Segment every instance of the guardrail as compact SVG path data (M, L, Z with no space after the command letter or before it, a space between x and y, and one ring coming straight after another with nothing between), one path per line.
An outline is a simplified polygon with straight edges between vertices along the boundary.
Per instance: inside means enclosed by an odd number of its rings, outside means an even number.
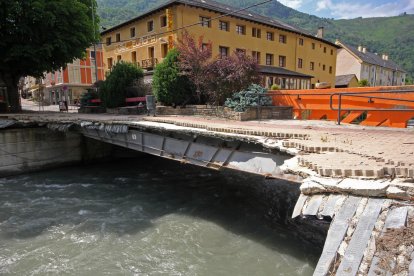
M369 126L383 126L398 127L402 128L407 127L408 121L414 119L414 86L409 87L397 87L393 88L379 87L349 89L326 89L318 91L312 90L290 90L271 92L259 95L259 105L257 106L259 117L261 119L262 97L271 97L274 106L292 106L295 118L303 119L326 120L336 121L339 125L342 122L351 123L364 118L359 124Z
M380 93L385 94L399 93L401 94L414 93L414 91L400 90L391 90L389 91L371 92L337 93L330 94L330 98L329 103L330 109L334 111L338 111L337 120L337 124L340 125L342 117L341 114L342 111L392 111L413 112L414 110L413 108L342 108L342 98L346 96L350 96L356 98L364 98L368 99L368 103L374 103L373 99L377 99L393 101L402 102L414 103L414 100L403 99L386 97L375 96L366 96L366 94L376 94ZM333 107L333 97L338 96L338 107L336 108Z

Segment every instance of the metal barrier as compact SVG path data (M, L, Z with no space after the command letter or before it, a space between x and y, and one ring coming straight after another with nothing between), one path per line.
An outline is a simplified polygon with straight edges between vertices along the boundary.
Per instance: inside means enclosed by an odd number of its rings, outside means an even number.
M401 111L406 112L408 111L413 113L414 109L410 108L342 108L342 98L346 96L350 96L356 98L367 98L369 103L374 103L373 99L387 100L401 102L405 102L414 103L414 100L403 99L386 97L374 96L363 96L369 94L377 94L381 93L388 94L398 93L401 94L414 93L414 91L402 90L391 90L389 91L362 92L347 93L349 92L343 93L336 93L330 94L330 98L329 103L330 109L334 111L338 111L337 120L337 124L340 125L341 121L341 112L344 111ZM333 107L333 97L338 96L338 107L336 108Z
M359 124L369 126L407 127L407 121L414 119L414 86L408 87L395 87L395 89L383 87L375 87L351 89L325 89L311 93L316 90L291 90L272 92L259 95L259 103L257 107L259 118L262 117L262 97L271 97L273 101L273 106L292 106L295 118L320 120L322 119L335 121L339 124L342 122L352 123L365 114L368 116Z
M262 115L262 108L261 101L262 97L266 97L283 96L297 96L297 100L301 100L301 96L330 96L330 94L322 93L294 93L290 94L270 93L262 93L264 94L259 94L258 97L259 97L257 109L258 111L258 117L260 122Z

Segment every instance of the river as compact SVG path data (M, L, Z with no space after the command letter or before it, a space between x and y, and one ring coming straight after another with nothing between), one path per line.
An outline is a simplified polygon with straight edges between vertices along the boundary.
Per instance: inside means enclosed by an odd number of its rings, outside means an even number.
M94 165L70 167L0 179L0 274L7 275L204 275L312 275L319 253L297 240L284 227L270 227L248 199L249 195L235 189L231 182L236 180L216 172L180 164L154 157L139 158Z

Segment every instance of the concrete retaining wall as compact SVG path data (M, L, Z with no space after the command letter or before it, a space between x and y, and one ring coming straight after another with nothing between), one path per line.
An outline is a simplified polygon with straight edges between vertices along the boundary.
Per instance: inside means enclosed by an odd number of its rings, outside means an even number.
M81 135L76 133L69 132L65 133L52 131L45 128L26 128L22 129L9 129L0 131L0 176L5 176L38 170L41 168L56 167L73 163L82 161L82 150L81 146L82 142Z
M110 158L115 158L122 156L122 152L115 146L86 138L80 133L71 131L67 132L53 131L46 128L19 128L17 129L6 129L0 130L0 177L13 175L53 168L76 164L104 161Z

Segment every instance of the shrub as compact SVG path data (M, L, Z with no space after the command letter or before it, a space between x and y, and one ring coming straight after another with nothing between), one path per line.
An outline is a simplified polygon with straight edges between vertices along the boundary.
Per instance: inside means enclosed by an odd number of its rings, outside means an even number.
M364 87L369 86L368 80L365 79L361 79L358 83L359 87Z
M233 94L231 98L228 98L225 102L225 106L229 107L238 112L242 112L246 111L247 107L253 107L258 106L260 97L260 106L268 106L272 105L272 99L268 96L261 96L259 95L267 93L267 90L259 85L255 84L251 84L247 89Z
M139 79L134 81L132 85L126 88L126 97L144 97L144 96L152 94L152 88L151 84L147 83L144 83L143 77Z
M94 89L87 89L87 91L83 93L82 94L80 98L80 103L81 107L85 106L89 106L93 104L90 103L90 100L100 98Z
M280 88L277 84L273 84L271 87L271 90L279 90Z
M101 85L100 90L100 96L105 106L110 108L123 106L125 103L125 99L127 96L127 88L132 86L135 81L143 78L143 72L141 68L134 64L121 61L113 66L112 71L108 74L105 82Z
M192 97L194 89L194 85L189 81L188 77L180 73L180 70L178 62L179 58L179 51L176 49L172 49L174 50L169 51L164 61L156 66L153 78L153 91L157 101L161 102L166 105L184 105L189 102Z

